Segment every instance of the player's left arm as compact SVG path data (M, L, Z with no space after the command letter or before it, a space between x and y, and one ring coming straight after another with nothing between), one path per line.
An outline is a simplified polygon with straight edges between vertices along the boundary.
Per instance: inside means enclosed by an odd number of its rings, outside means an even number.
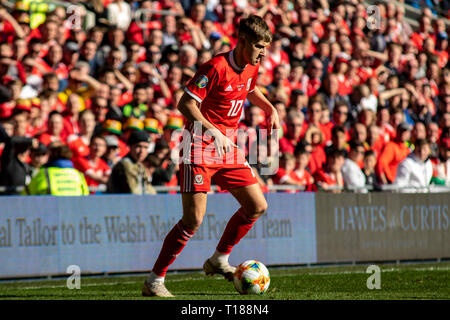
M268 129L270 134L272 129L279 129L280 125L278 113L276 109L272 104L259 89L260 88L256 87L252 91L248 93L247 98L250 102L250 103L259 107L269 116Z

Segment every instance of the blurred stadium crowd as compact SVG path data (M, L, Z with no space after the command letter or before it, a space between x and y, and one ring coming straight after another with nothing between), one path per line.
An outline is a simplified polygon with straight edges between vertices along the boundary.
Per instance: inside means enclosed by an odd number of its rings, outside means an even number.
M450 31L448 1L405 1L422 10L417 29L407 22L403 3L379 2L374 13L363 0L322 0L178 0L138 1L108 0L51 2L2 0L0 10L0 146L1 158L0 181L4 194L37 194L27 187L45 167L74 168L82 173L93 194L104 184L108 193L155 193L154 186L177 186L178 165L170 159L178 140L171 138L174 131L183 127L184 119L176 108L185 84L192 78L198 66L217 54L231 50L235 45L239 18L255 13L265 18L274 34L273 42L261 64L258 85L278 110L282 121L279 171L272 176L260 175L259 180L266 192L271 185L292 185L307 191L379 190L386 186L425 188L431 184L450 186L450 74L448 36ZM246 102L240 126L249 135L241 141L248 155L254 132L265 127L265 113ZM41 182L47 180L46 191L50 190L49 176L41 175ZM253 165L260 172L262 161Z

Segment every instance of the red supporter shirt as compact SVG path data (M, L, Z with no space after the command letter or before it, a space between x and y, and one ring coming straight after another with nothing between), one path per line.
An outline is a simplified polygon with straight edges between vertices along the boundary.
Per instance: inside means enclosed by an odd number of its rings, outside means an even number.
M333 186L338 185L338 182L335 177L334 177L329 173L322 169L320 169L314 174L314 178L317 183L321 182L325 183L329 186ZM343 185L343 181L341 181L340 185Z
M95 161L93 161L87 157L78 157L73 161L74 167L85 175L86 181L88 186L98 186L99 184L98 182L92 179L86 175L86 173L91 172L104 175L109 175L111 171L110 167L107 164L103 159L99 158Z
M76 135L72 135L67 139L67 143L73 154L73 158L79 157L83 157L88 156L90 151L89 149L89 145L80 137Z
M319 170L322 169L323 166L326 162L326 155L324 150L323 147L319 146L315 146L315 148L311 153L310 161L309 162L308 167L310 171L313 175Z
M203 116L225 135L227 134L227 129L236 131L243 111L243 106L249 92L252 92L255 88L259 65L254 66L249 64L242 70L234 63L233 50L226 53L219 54L201 66L194 76L186 86L185 92L201 104L200 109ZM212 141L205 141L200 137L194 134L194 146L201 146L200 151L208 146ZM189 122L187 126L188 131L194 132L194 124ZM213 159L215 155L213 151L211 155Z
M273 179L275 184L282 184L286 182L289 178L298 183L301 185L305 186L305 189L309 188L310 186L313 182L312 175L305 169L301 171L297 170L293 170L289 172L288 172L283 168L279 168L276 174Z
M1 103L0 106L0 118L2 119L10 117L13 113L13 111L16 105L15 101L7 101L9 102Z
M48 146L50 143L58 141L64 144L66 144L66 137L62 136L58 137L52 135L47 132L45 132L40 135L38 140L45 145Z

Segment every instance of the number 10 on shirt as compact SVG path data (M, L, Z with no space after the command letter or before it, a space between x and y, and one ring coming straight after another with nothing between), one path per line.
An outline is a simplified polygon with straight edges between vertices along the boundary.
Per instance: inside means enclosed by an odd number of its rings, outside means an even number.
M235 116L240 112L244 101L242 100L231 100L231 107L227 115L228 116Z

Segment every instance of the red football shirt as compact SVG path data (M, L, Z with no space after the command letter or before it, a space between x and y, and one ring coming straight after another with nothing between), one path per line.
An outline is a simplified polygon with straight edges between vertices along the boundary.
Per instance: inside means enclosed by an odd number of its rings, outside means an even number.
M195 75L186 86L185 91L200 104L200 109L203 116L224 134L230 136L231 132L236 131L243 111L243 106L249 92L251 92L255 89L259 66L259 63L255 66L248 64L241 70L234 61L233 50L216 56L199 68ZM206 148L212 141L206 141L194 133L194 145ZM188 123L186 128L193 133L195 129L193 123ZM214 157L214 153L210 154Z
M105 175L109 175L111 171L110 167L107 164L103 159L99 158L94 161L88 157L78 157L73 160L74 167L85 175L87 186L98 186L99 182L96 181L86 175L89 172Z

